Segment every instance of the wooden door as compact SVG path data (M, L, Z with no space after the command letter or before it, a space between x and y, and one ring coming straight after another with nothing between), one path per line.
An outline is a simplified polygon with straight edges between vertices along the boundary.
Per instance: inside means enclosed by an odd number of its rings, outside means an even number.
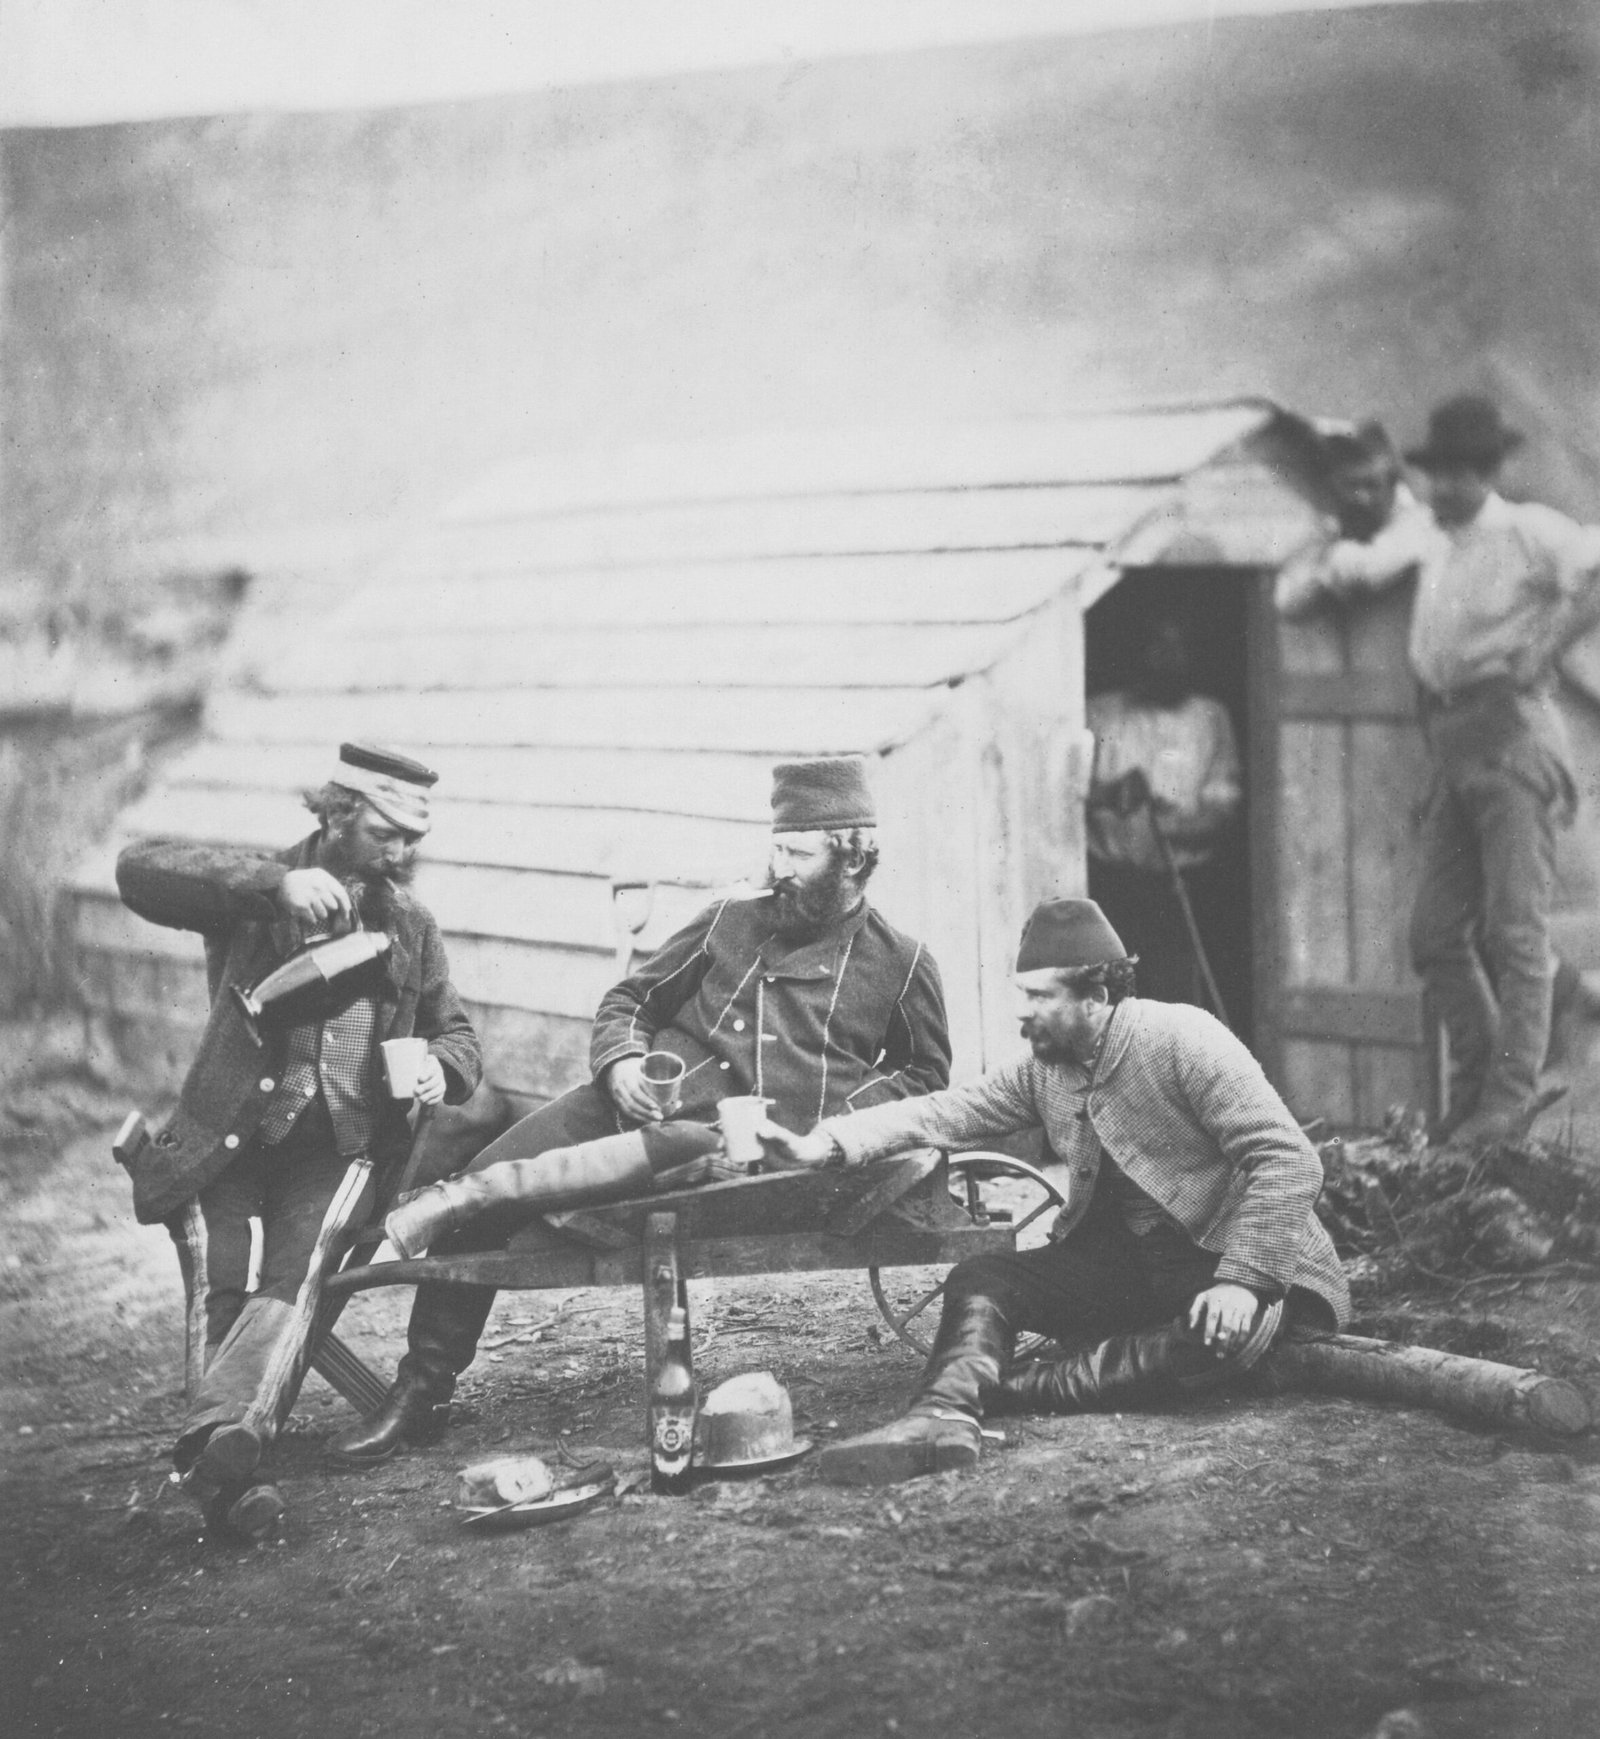
M1252 628L1255 807L1259 1053L1290 1105L1302 1119L1319 1117L1338 1128L1380 1128L1390 1108L1429 1106L1420 987L1410 968L1407 942L1426 770L1406 652L1409 586L1354 605L1329 605L1298 621L1278 618L1265 579L1258 592Z

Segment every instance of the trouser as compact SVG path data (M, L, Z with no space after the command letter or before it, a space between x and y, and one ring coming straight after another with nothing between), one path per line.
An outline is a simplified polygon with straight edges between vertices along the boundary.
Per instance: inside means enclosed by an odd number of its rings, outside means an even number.
M408 1350L401 1362L401 1373L424 1382L443 1399L448 1399L456 1376L470 1365L496 1297L496 1289L449 1282L425 1282L417 1287L408 1327ZM610 1098L591 1082L579 1086L525 1117L483 1149L462 1175L469 1175L505 1161L534 1158L554 1149L617 1134L626 1127ZM430 1256L481 1252L503 1248L513 1235L548 1211L547 1207L507 1203L494 1206L440 1240L429 1251Z
M190 1387L179 1452L218 1425L242 1423L270 1442L289 1413L307 1369L323 1278L372 1209L371 1163L366 1155L340 1156L332 1145L331 1127L308 1111L307 1130L295 1130L277 1147L252 1141L214 1183L166 1223L178 1249L189 1311ZM252 1217L263 1225L260 1284L249 1292Z
M1489 1113L1518 1110L1533 1097L1549 1041L1555 960L1550 938L1556 835L1566 801L1558 768L1521 756L1513 769L1500 757L1437 761L1423 828L1421 865L1410 934L1412 960L1449 1039L1449 1119L1456 1123L1476 1109Z
M1128 1229L1113 1195L1098 1188L1083 1219L1063 1239L1029 1251L971 1257L956 1266L945 1283L945 1311L950 1311L967 1298L987 1298L999 1307L1013 1333L1038 1333L1072 1346L1096 1344L1110 1336L1167 1322L1212 1283L1220 1257L1199 1247L1176 1226L1163 1225L1137 1238Z

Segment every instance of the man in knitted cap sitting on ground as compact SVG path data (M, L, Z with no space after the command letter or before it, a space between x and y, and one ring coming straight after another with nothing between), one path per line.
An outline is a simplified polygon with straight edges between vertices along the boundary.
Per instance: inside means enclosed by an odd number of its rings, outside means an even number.
M838 1483L883 1483L975 1464L985 1414L1109 1409L1215 1384L1256 1362L1287 1318L1335 1328L1348 1316L1348 1291L1334 1248L1312 1212L1324 1178L1319 1159L1252 1056L1219 1021L1196 1007L1134 998L1134 963L1095 902L1057 899L1040 905L1023 932L1016 977L1031 1056L961 1088L825 1121L803 1138L770 1127L764 1133L797 1164L858 1163L910 1147L963 1148L1038 1127L1071 1173L1069 1197L1047 1247L1014 1255L971 1257L949 1275L936 1342L906 1415L882 1429L827 1447L818 1458L823 1477ZM1009 1370L1016 1336L1027 1330L1071 1344L1065 1357Z
M604 996L593 1026L589 1080L525 1118L484 1150L463 1175L422 1192L389 1217L389 1236L404 1253L458 1254L499 1248L542 1212L637 1195L665 1171L691 1182L696 1162L710 1162L721 1142L713 1126L719 1099L753 1094L768 1097L779 1122L806 1129L822 1117L935 1091L949 1081L950 1049L939 973L928 950L887 923L864 896L878 857L875 810L860 757L780 765L775 770L767 898L718 900ZM456 1378L471 1363L496 1294L491 1288L433 1281L418 1287L397 1380L376 1414L334 1443L334 1457L353 1467L383 1461L404 1443L435 1442L445 1427ZM644 1086L642 1060L649 1051L668 1051L685 1064L678 1104L669 1122Z
M429 792L438 775L407 756L347 743L329 782L305 797L320 829L276 856L158 839L131 844L118 858L117 881L124 903L152 923L201 932L205 942L212 1011L173 1118L130 1162L139 1221L165 1222L178 1248L193 1320L191 1343L207 1355L173 1454L175 1470L215 1531L257 1538L271 1529L284 1507L277 1490L256 1477L262 1453L283 1424L305 1372L322 1276L371 1209L374 1171L403 1163L410 1144L403 1104L384 1094L378 1068L381 1041L417 1035L429 1043L415 1094L425 1104L468 1100L481 1077L481 1049L453 987L435 919L407 891L418 843L430 829ZM327 984L321 1008L275 1025L266 1007L253 1016L241 994L256 988L313 934L337 935L372 931L372 947L362 967ZM252 1217L262 1221L260 1284L249 1293Z

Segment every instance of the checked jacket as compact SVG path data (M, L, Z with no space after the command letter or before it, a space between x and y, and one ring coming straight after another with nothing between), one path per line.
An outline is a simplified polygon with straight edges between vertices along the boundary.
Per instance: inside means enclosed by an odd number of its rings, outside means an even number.
M1116 1005L1093 1068L1041 1061L1031 1055L965 1086L823 1123L851 1164L915 1146L958 1149L1041 1126L1055 1154L1071 1173L1068 1200L1054 1234L1060 1238L1078 1222L1091 1202L1103 1152L1202 1248L1221 1257L1215 1278L1278 1295L1292 1287L1315 1296L1338 1326L1349 1317L1349 1292L1337 1254L1313 1210L1323 1183L1322 1163L1248 1049L1209 1013L1189 1005L1128 998Z

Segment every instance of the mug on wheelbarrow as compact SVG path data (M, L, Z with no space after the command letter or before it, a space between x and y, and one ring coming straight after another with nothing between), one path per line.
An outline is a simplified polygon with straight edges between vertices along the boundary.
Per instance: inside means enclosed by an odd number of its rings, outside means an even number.
M757 1170L765 1156L757 1132L774 1101L766 1097L751 1095L726 1098L717 1102L718 1118L727 1160L734 1166L747 1172Z

